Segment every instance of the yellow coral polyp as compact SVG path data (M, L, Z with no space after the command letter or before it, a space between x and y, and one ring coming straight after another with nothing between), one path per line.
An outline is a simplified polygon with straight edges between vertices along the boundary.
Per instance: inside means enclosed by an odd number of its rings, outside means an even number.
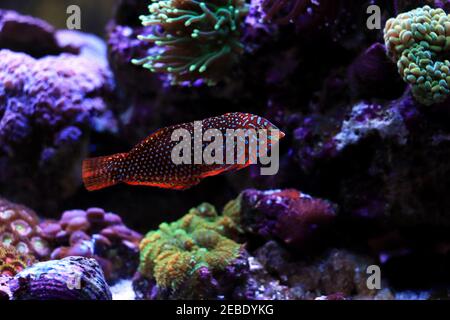
M0 245L0 276L13 276L27 267L31 265L35 262L35 258L33 256L19 252L15 247L9 246Z
M239 256L241 249L241 245L228 238L233 230L233 223L229 217L218 215L214 207L208 204L204 204L190 210L188 214L179 220L169 224L165 223L161 224L158 230L149 232L140 244L140 272L146 276L154 278L160 287L176 290L189 277L190 283L195 283L200 269L206 266L212 273L222 270Z
M407 83L411 86L413 94L416 100L426 105L431 105L436 103L440 103L446 100L450 92L450 61L443 58L450 50L450 16L442 9L434 9L429 6L425 6L402 14L388 20L384 30L384 37L388 55L396 62L400 74Z

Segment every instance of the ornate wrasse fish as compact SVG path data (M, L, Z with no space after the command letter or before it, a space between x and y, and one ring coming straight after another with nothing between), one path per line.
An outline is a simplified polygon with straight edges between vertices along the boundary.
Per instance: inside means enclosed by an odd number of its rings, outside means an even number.
M130 152L88 159L83 161L82 176L86 188L91 191L100 189L120 183L124 183L132 185L141 185L180 190L187 189L199 183L204 178L244 168L255 163L255 159L250 156L251 148L251 140L261 138L260 132L268 132L262 139L266 138L266 148L260 150L259 143L257 153L265 154L261 150L269 151L285 135L267 120L255 115L243 113L229 113L221 116L209 118L204 120L181 124L159 129L133 148ZM202 155L209 143L202 140L204 131L208 132L209 129L214 129L222 136L222 140L218 142L219 148L214 149L212 153L215 157L219 151L223 154L222 162L216 162L209 164L199 161L194 157L194 161L179 163L173 160L173 152L182 139L189 143L188 155ZM236 146L241 145L239 140L245 139L244 154L234 153ZM238 131L255 132L245 137L233 134ZM225 154L231 150L232 148L234 156L231 162L227 161ZM210 137L209 141L217 143L216 139L221 137ZM174 132L181 133L176 140L173 136ZM198 131L199 125L201 137L198 145ZM232 144L227 143L232 140Z

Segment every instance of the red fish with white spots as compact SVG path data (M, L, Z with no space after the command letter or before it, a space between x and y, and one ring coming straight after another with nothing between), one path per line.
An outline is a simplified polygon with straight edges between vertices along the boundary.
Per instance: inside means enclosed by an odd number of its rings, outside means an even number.
M88 159L83 162L82 174L84 183L87 189L91 191L100 189L120 183L149 186L181 190L186 189L198 184L203 178L241 169L255 163L255 150L257 156L266 156L284 135L272 124L267 120L256 115L241 113L229 113L224 115L168 127L156 131L136 146L129 152ZM207 160L203 159L202 155L211 155ZM247 136L242 136L242 132L246 132ZM250 146L257 146L256 150ZM184 159L181 163L178 159Z

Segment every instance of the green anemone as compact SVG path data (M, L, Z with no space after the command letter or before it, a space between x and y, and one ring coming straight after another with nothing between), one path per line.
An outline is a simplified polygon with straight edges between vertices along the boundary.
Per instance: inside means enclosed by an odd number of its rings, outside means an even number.
M153 72L163 73L167 74L171 84L191 85L200 80L209 85L214 85L222 78L236 61L238 57L243 51L243 46L240 40L241 23L249 10L244 0L208 0L204 1L188 0L166 0L162 1L155 1L149 5L150 14L141 16L142 24L153 29L150 35L139 35L139 40L151 42L162 50L152 50L147 57L140 59L133 59L132 63L143 66Z

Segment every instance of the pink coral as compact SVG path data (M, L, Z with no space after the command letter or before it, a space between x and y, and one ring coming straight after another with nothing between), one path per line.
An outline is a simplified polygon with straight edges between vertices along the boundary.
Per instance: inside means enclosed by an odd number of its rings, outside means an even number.
M122 277L131 276L137 268L139 249L139 243L142 238L142 235L130 229L124 225L121 218L117 214L106 212L100 208L90 208L86 210L69 210L64 212L59 221L46 220L40 224L42 230L41 235L51 244L54 249L50 255L52 259L60 259L70 256L82 256L96 259L102 267L108 281L114 281Z

